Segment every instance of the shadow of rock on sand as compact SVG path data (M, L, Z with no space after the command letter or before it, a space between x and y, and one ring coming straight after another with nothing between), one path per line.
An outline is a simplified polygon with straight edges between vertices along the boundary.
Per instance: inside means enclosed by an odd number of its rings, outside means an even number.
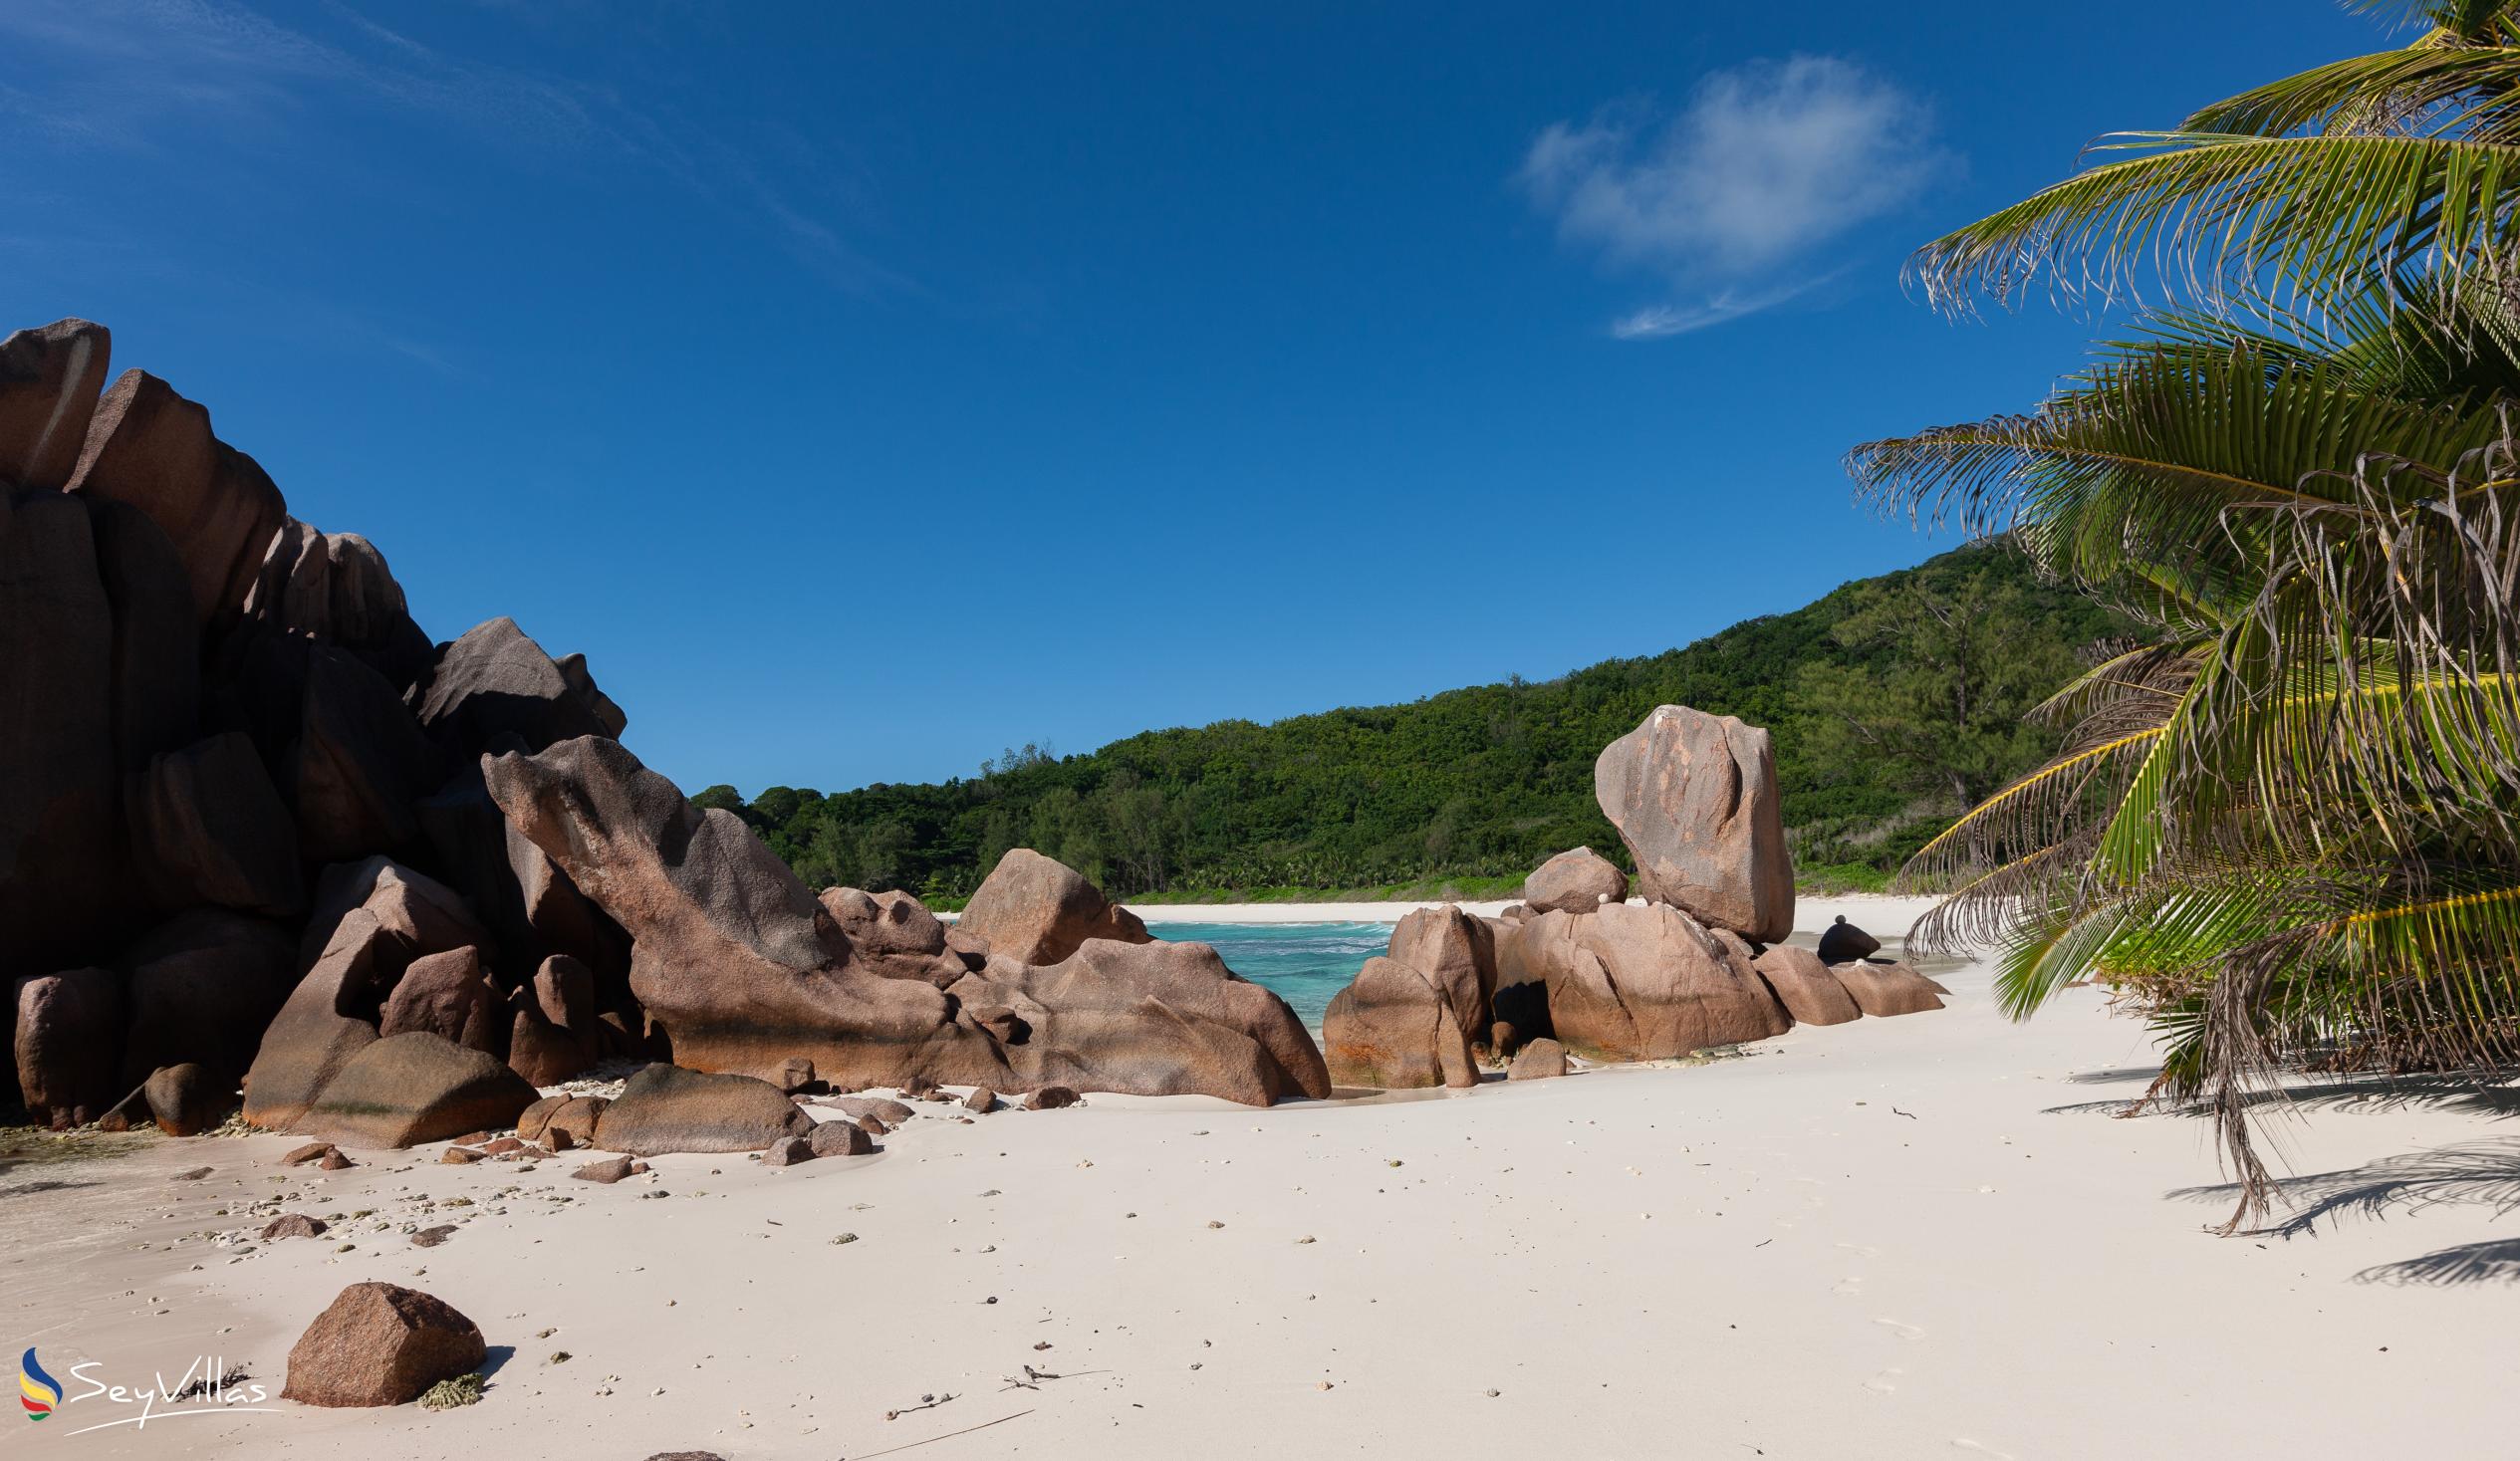
M2485 1206L2498 1217L2520 1210L2520 1138L2501 1138L2392 1156L2349 1169L2284 1178L2276 1182L2277 1201L2293 1209L2283 1220L2251 1231L2253 1235L2289 1238L2315 1235L2323 1224L2333 1226L2352 1216L2383 1220L2394 1211L2416 1212L2442 1206ZM2520 1240L2499 1240L2465 1245L2363 1271L2356 1281L2404 1284L2446 1284L2520 1281ZM2173 1189L2170 1198L2221 1205L2235 1203L2241 1190L2235 1183Z

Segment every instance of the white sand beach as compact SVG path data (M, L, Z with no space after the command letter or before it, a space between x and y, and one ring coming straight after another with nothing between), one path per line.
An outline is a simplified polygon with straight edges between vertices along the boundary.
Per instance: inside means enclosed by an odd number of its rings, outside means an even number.
M636 1458L683 1448L751 1458L1250 1456L2000 1457L2493 1455L2510 1447L2499 1391L2519 1356L2505 1287L2520 1245L2492 1208L2520 1145L2491 1124L2520 1100L2322 1098L2286 1129L2288 1158L2330 1204L2292 1231L2213 1237L2228 1208L2200 1120L2113 1115L2154 1073L2142 1030L2083 989L2019 1028L1991 1009L1984 967L1937 971L1955 992L1945 1012L1792 1033L1733 1059L1421 1096L1244 1108L1209 1099L1097 1096L1073 1110L979 1116L929 1104L876 1155L773 1170L746 1156L669 1156L617 1187L568 1180L573 1158L443 1167L433 1144L332 1174L274 1164L296 1138L124 1139L127 1155L18 1166L0 1177L0 1308L53 1373L128 1383L214 1353L277 1389L289 1343L345 1283L378 1278L427 1289L476 1319L493 1348L487 1396L469 1409L191 1413L78 1433L137 1411L97 1398L66 1405L20 1453L113 1457ZM261 1243L250 1236L276 1211L343 1215L326 1237ZM434 1249L404 1230L452 1225Z

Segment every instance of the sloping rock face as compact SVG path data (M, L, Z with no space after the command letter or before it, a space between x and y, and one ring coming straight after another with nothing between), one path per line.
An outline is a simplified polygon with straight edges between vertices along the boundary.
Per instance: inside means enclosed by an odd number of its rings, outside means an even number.
M395 1406L417 1398L437 1382L479 1370L488 1356L483 1338L475 1323L433 1296L385 1283L370 1282L350 1286L307 1328L289 1353L282 1397L321 1407Z
M769 1083L739 1075L698 1073L662 1063L646 1067L628 1081L621 1096L602 1109L593 1131L596 1147L641 1157L680 1152L733 1152L762 1150L782 1138L811 1135L812 1120L795 1101Z
M1844 915L1839 915L1821 935L1818 948L1818 957L1822 963L1831 965L1868 958L1881 950L1881 941L1862 928L1848 921Z
M1755 960L1755 967L1797 1024L1824 1026L1844 1023L1859 1018L1862 1012L1841 981L1814 951L1783 943L1767 950Z
M1420 972L1386 956L1371 957L1355 979L1333 998L1325 1018L1326 1059L1330 1075L1339 1085L1389 1090L1435 1087L1469 1088L1477 1085L1477 1070L1468 1039L1446 995Z
M1456 904L1413 910L1399 919L1387 946L1387 957L1418 972L1446 1001L1457 1025L1476 1047L1490 1044L1490 1003L1497 979L1493 930L1485 921L1463 912Z
M1584 846L1549 857L1524 882L1522 904L1525 916L1554 909L1575 913L1589 912L1607 902L1623 902L1628 894L1629 878L1616 864Z
M1685 913L1665 904L1620 905L1581 915L1552 910L1522 925L1519 956L1544 977L1555 1038L1576 1053L1595 1061L1638 1061L1681 1057L1701 1049L1752 1041L1785 1033L1792 1020L1746 957L1747 949L1728 945Z
M896 1084L920 1073L939 1082L1007 1087L1012 1076L989 1036L956 1018L955 1004L929 983L876 976L850 967L848 941L815 897L741 821L722 811L701 811L615 741L583 736L534 755L512 753L484 758L487 791L521 832L633 938L630 985L650 1021L663 1030L679 1066L776 1078L790 1059L808 1060L822 1080L854 1087Z
M382 1005L378 1033L386 1038L415 1031L428 1032L467 1048L504 1060L508 1014L504 1000L484 976L479 948L469 946L412 960Z
M292 1128L304 1134L347 1145L400 1147L511 1124L539 1094L498 1059L421 1030L371 1041L351 1058Z
M439 652L426 691L416 705L420 725L443 742L466 748L484 748L512 735L533 753L568 739L615 735L591 698L593 680L582 678L578 685L512 619L501 617L477 626ZM607 698L600 703L611 708L617 727L619 710Z
M1678 907L1700 923L1733 931L1762 943L1783 942L1793 927L1794 878L1784 836L1769 733L1730 717L1709 716L1686 707L1665 704L1652 711L1638 727L1604 750L1596 764L1596 799L1635 856L1638 888L1648 900Z
M1128 943L1146 943L1153 938L1134 915L1111 903L1104 893L1082 874L1030 849L1010 849L973 894L957 921L957 928L986 942L990 956L1036 965L1057 963L1072 954L1090 937Z
M244 607L245 616L283 630L335 644L360 656L393 685L408 684L428 666L433 652L430 642L409 615L405 596L379 550L358 534L328 534L290 516L272 539Z
M1032 967L994 958L984 974L965 976L949 990L975 1018L1004 1033L1003 1053L1019 1090L1055 1086L1148 1096L1207 1094L1257 1106L1292 1097L1326 1097L1332 1085L1320 1051L1290 1007L1277 995L1232 973L1210 946L1149 940L1141 945L1094 938L1058 964Z

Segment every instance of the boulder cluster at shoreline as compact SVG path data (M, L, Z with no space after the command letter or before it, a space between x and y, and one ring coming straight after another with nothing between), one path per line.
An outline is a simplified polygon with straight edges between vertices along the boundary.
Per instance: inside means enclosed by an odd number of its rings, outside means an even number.
M1331 1003L1324 1028L1329 1068L1340 1085L1383 1089L1475 1086L1484 1061L1509 1061L1512 1079L1562 1074L1567 1053L1600 1063L1669 1059L1780 1035L1797 1023L1820 1025L1940 1008L1941 987L1902 963L1872 960L1880 943L1842 920L1825 933L1818 953L1783 942L1793 928L1794 886L1768 733L1738 720L1665 704L1602 753L1596 765L1596 798L1634 856L1642 903L1630 903L1628 874L1588 847L1553 855L1526 879L1524 900L1487 919L1450 905L1411 912L1396 926L1386 955L1374 958Z

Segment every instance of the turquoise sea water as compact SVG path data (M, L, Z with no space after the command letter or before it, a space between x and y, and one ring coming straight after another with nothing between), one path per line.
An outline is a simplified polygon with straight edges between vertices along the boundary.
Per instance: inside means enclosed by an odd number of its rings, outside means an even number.
M1319 1031L1329 1000L1356 975L1368 958L1385 952L1393 928L1389 923L1345 922L1341 923L1246 924L1167 923L1150 925L1149 931L1168 941L1210 943L1234 972L1281 995L1310 1029Z

